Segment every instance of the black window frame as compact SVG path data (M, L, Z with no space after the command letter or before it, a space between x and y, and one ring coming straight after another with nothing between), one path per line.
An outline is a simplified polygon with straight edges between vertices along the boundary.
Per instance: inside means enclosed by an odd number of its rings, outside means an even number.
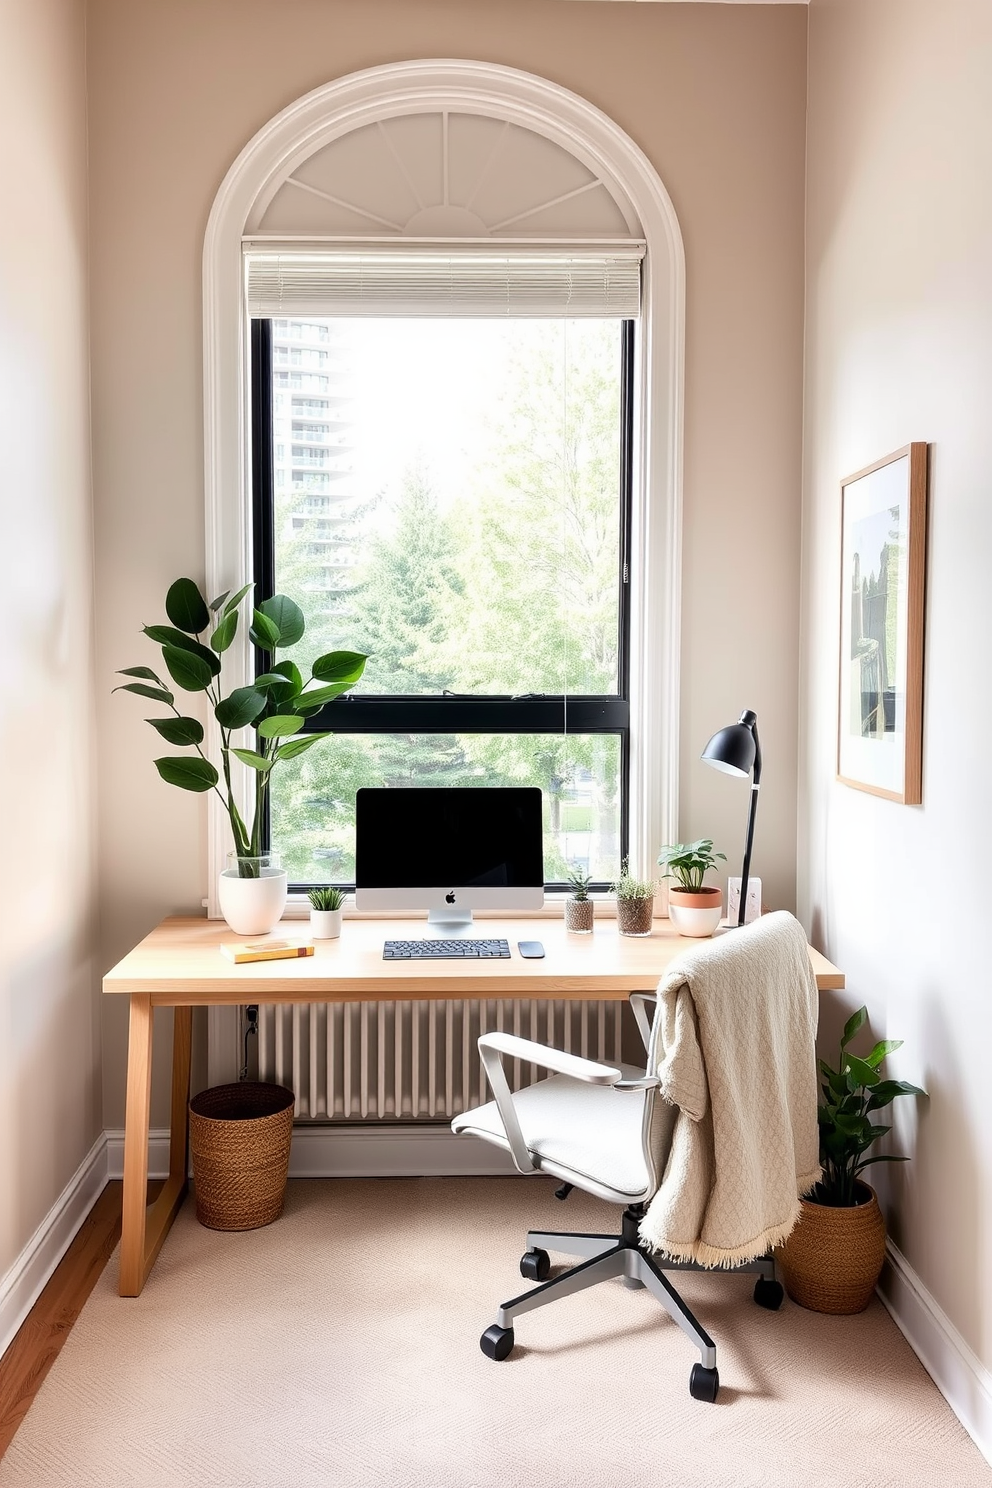
M636 320L621 321L620 494L618 645L617 695L606 695L343 695L306 720L302 732L329 732L345 734L610 734L620 739L620 852L623 863L629 856L630 720L630 595L633 470L633 408ZM275 486L273 424L273 353L272 318L253 318L250 331L251 482L252 555L256 602L275 594ZM271 807L267 800L262 849L267 851L271 842ZM254 655L256 675L268 668L265 656L256 648ZM548 893L565 892L567 885L561 881L546 883ZM608 889L607 881L593 882L594 892ZM290 892L305 892L306 884L290 884Z

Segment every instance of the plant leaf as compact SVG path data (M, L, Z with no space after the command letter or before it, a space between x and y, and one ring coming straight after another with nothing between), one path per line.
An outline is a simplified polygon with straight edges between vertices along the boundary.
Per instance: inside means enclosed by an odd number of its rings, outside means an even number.
M148 667L142 666L119 669L117 674L134 677L144 678L156 682L161 687L164 685L156 673Z
M291 683L295 692L301 692L304 685L302 675L296 663L287 658L279 662L272 668L273 672L282 676Z
M852 1015L845 1025L841 1041L841 1049L845 1049L851 1040L866 1021L868 1016L866 1006L862 1006L859 1010Z
M172 646L196 656L207 665L214 676L220 674L221 664L219 659L212 650L180 631L167 626L147 626L142 628L144 634L157 643L163 646Z
M866 1108L870 1111L880 1109L886 1106L899 1095L906 1094L914 1094L926 1096L926 1091L906 1081L897 1080L879 1081L872 1091Z
M253 751L239 748L232 748L230 752L247 765L261 772L270 770L275 761L274 757L269 759Z
M225 614L229 613L236 609L246 594L254 587L254 583L248 583L240 589L228 600L225 606Z
M276 759L288 759L300 755L322 739L331 735L325 733L312 733L293 739L289 742L280 746L276 753Z
M303 612L295 602L285 595L277 594L259 603L258 611L267 616L276 626L279 636L278 644L284 648L291 646L301 639L305 631L305 622Z
M210 646L218 653L223 653L231 645L237 629L238 619L238 612L234 610L224 615L210 637Z
M285 685L287 680L284 673L280 671L270 671L258 675L254 680L253 685L260 688L268 688Z
M321 656L313 663L312 674L314 678L325 682L352 685L360 679L368 657L364 654L347 651L335 651Z
M208 603L208 608L212 614L216 614L224 604L228 597L230 591L225 591L222 595Z
M877 1069L888 1054L902 1047L904 1040L884 1040L877 1043L869 1054L865 1056L865 1062Z
M253 613L253 622L249 632L252 643L261 649L272 653L279 644L280 635L277 626L265 615L256 608Z
M878 1083L880 1078L877 1072L865 1061L851 1054L847 1054L846 1061L849 1072L860 1085L874 1086Z
M263 718L257 726L257 730L260 736L267 739L280 737L297 733L303 727L304 719L297 715L275 715L267 718Z
M193 692L207 690L213 679L214 672L199 656L189 651L167 645L163 649L163 659L172 678L184 690Z
M239 729L254 723L264 710L266 703L265 695L255 687L247 686L242 688L234 689L228 697L220 700L214 709L215 717L222 727L228 729Z
M205 732L198 720L183 716L177 718L155 719L145 719L169 744L181 746L196 745L202 742Z
M210 623L210 615L206 604L196 584L190 578L180 578L171 585L167 593L165 605L167 615L172 624L180 630L189 634L197 634L207 628Z
M340 683L305 691L292 698L292 706L307 718L346 691L353 684L345 683Z
M169 783L186 790L201 793L209 790L218 783L218 772L210 762L198 757L163 757L154 761L161 777Z
M174 701L174 694L164 688L152 688L140 683L120 684L111 691L124 690L152 700L161 703L171 706Z

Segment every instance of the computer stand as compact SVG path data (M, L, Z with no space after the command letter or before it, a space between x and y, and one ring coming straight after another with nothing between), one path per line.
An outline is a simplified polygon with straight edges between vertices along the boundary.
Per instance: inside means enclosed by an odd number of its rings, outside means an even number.
M427 922L437 933L439 937L464 938L471 936L475 928L472 910L462 906L454 905L446 906L428 909Z

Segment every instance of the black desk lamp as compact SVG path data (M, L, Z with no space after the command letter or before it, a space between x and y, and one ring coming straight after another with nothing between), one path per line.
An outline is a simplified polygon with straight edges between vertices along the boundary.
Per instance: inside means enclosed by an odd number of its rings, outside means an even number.
M712 736L702 753L701 758L714 767L728 774L745 777L753 771L742 873L738 926L744 926L748 881L761 768L761 753L754 711L744 710L737 724L725 727Z

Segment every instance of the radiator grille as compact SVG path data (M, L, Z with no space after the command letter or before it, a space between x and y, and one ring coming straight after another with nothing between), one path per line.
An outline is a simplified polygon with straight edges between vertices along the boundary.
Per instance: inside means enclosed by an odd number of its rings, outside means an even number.
M491 1098L476 1045L480 1033L496 1030L512 1033L586 1057L615 1063L620 1059L622 1003L601 1001L501 1000L457 1000L296 1004L260 1007L258 1044L259 1078L289 1086L296 1095L295 1118L359 1122L448 1119ZM521 1088L547 1073L532 1064L513 1059L506 1066L511 1089Z

